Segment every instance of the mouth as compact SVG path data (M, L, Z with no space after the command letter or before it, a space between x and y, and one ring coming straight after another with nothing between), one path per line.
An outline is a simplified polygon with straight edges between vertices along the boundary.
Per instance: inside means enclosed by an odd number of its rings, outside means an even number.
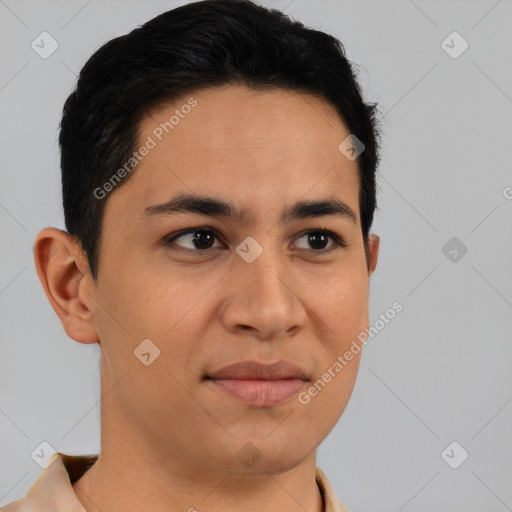
M297 366L288 361L281 360L276 363L268 364L251 361L235 363L224 367L206 376L204 380L222 393L250 405L261 407L272 407L286 402L297 395L309 380L305 372Z

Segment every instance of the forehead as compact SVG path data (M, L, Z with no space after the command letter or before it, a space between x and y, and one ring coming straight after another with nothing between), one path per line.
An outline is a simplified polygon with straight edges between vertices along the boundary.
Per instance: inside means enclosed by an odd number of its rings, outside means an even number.
M332 107L324 100L313 95L277 89L261 91L250 90L242 86L228 85L191 94L167 105L162 105L141 120L139 127L139 138L153 136L157 142L172 145L174 140L179 140L179 144L174 144L173 151L178 155L182 150L190 152L191 147L200 152L231 150L231 154L253 148L264 147L268 151L273 149L276 153L286 147L296 152L299 158L304 151L309 153L325 151L329 145L335 151L339 143L339 137L348 135L347 129ZM190 107L191 102L196 106Z
M281 90L253 91L241 86L230 85L189 94L177 101L156 108L140 121L137 148L144 146L151 147L135 166L134 174L120 190L119 200L142 209L152 204L165 202L178 191L199 194L212 193L238 200L250 209L252 204L261 209L261 201L268 205L274 199L280 204L308 196L339 195L358 212L358 175L357 162L348 160L337 148L350 133L334 110L325 100L312 95ZM117 194L111 198L117 201Z

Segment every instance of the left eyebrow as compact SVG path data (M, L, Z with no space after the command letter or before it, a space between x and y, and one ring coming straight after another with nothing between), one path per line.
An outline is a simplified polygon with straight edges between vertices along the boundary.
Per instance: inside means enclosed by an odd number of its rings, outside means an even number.
M192 194L179 194L165 203L150 206L145 208L144 213L149 216L158 215L172 216L182 213L190 213L214 217L226 217L238 222L245 222L248 216L247 209L239 207L233 203L212 197ZM301 200L281 212L280 223L288 222L298 219L326 216L337 216L348 219L355 223L357 222L357 217L354 211L344 202L335 198L330 197L321 199L305 201Z

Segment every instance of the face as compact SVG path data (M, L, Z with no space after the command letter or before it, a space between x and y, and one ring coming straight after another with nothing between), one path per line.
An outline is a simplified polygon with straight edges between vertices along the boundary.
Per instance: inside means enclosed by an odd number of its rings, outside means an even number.
M129 426L124 433L178 461L182 471L236 471L255 475L288 471L310 456L340 418L352 392L359 364L360 350L342 365L339 359L368 325L369 274L360 223L357 164L340 153L338 146L350 133L323 99L284 91L256 92L237 86L227 86L191 95L151 113L140 123L139 146L150 147L129 180L109 195L105 206L97 279L91 287L95 302L93 321L102 349L102 387L110 394L103 419ZM173 200L183 195L211 198L209 202ZM223 367L242 362L251 364L222 372ZM179 111L167 132L161 127ZM370 243L370 250L376 259L376 247Z

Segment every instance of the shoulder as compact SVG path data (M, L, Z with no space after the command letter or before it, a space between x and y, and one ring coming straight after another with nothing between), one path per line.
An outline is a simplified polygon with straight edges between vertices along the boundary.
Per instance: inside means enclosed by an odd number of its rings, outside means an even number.
M0 512L25 512L26 510L26 502L24 498L17 500L6 505L2 507L0 507Z

